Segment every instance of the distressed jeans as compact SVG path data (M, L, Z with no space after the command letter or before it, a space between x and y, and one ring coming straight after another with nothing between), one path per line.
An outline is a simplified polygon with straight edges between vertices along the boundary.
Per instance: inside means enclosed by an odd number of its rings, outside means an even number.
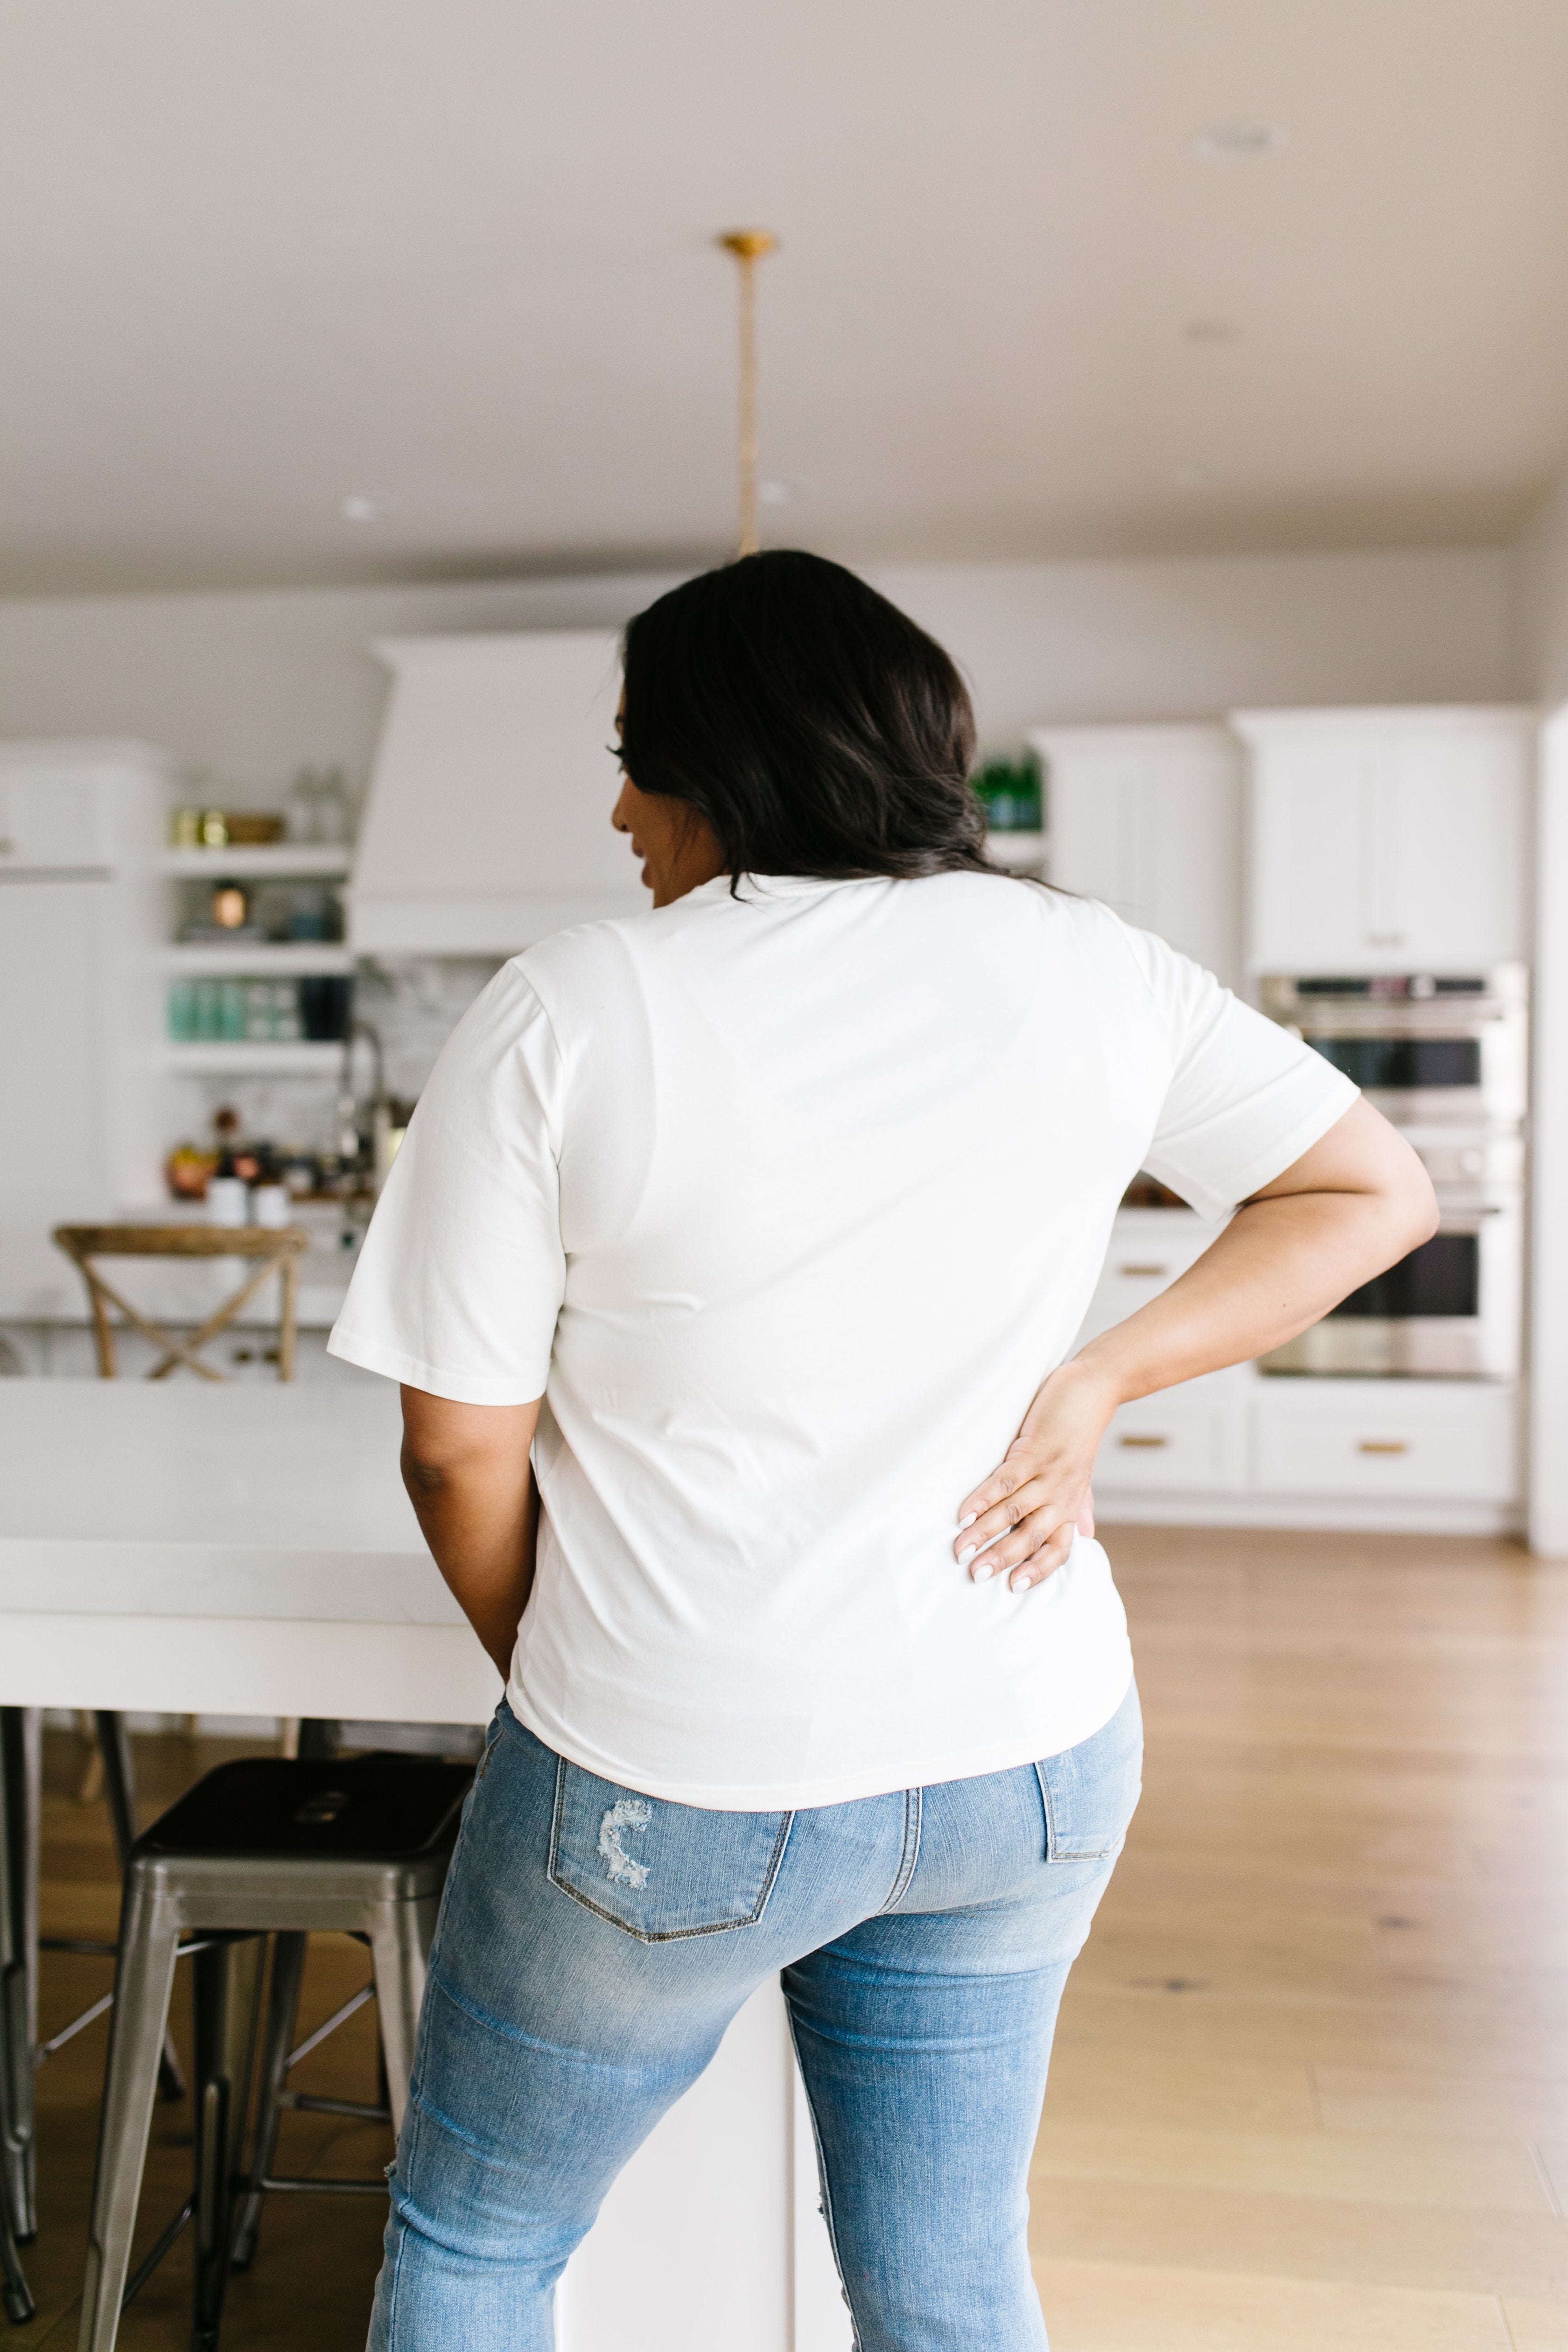
M730 2019L765 1977L780 1972L818 2144L825 2210L860 2352L1041 2352L1047 2338L1028 2261L1026 2179L1061 1990L1109 1878L1139 1795L1142 1728L1134 1688L1107 1726L1074 1748L1016 1769L792 1813L695 1810L608 1783L552 1753L500 1706L467 1810L437 1927L369 2341L373 2352L550 2352L555 2284L620 2168L712 2057Z

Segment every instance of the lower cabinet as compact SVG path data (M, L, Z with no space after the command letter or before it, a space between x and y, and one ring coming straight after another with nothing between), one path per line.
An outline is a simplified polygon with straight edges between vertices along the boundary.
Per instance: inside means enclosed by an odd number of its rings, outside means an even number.
M1512 1388L1469 1381L1260 1380L1254 1407L1254 1479L1259 1492L1510 1502L1519 1492L1516 1398Z
M1247 1402L1238 1384L1223 1375L1190 1383L1126 1406L1118 1413L1104 1441L1095 1471L1096 1496L1106 1500L1120 1491L1241 1491L1247 1484Z
M1512 1384L1461 1380L1266 1376L1246 1364L1122 1407L1108 1432L1093 1473L1097 1507L1104 1519L1221 1525L1502 1533L1518 1523L1522 1491L1520 1395ZM1121 1213L1078 1345L1128 1316L1173 1280L1212 1241L1215 1230L1186 1212L1138 1210Z

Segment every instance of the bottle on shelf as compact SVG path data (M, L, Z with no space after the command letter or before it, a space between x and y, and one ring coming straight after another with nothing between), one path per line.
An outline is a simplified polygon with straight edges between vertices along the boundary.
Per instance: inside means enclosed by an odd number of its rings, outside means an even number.
M313 768L302 767L297 773L290 788L286 812L287 837L294 845L312 845L321 838L317 829L318 789L316 773Z
M345 791L342 770L334 766L324 771L317 785L316 810L316 838L324 844L339 846L347 845L353 835L353 810Z
M986 762L974 781L973 789L984 811L988 829L994 832L1039 832L1043 824L1043 787L1040 768L1031 754L1020 761L996 760Z
M303 1034L300 1010L300 991L297 983L291 981L272 982L270 992L271 1001L269 1034L276 1042L298 1042Z

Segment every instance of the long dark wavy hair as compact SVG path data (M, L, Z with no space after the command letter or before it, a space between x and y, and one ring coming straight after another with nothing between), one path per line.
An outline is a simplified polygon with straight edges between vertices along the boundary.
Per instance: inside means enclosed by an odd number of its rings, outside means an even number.
M772 551L742 558L682 583L633 618L624 635L623 765L639 790L685 801L711 824L731 874L910 878L949 871L997 873L984 856L984 816L969 782L976 735L970 697L949 655L886 598L842 566L802 551Z

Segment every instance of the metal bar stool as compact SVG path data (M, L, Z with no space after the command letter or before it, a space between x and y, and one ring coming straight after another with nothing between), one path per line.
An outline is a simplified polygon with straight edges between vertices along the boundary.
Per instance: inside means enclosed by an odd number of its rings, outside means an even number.
M268 2168L242 2175L240 2154L252 2074L264 1938L328 1931L361 1935L370 1947L392 2123L401 2125L430 1943L470 1766L374 1755L353 1759L247 1759L212 1770L137 1841L128 1867L78 2352L112 2352L121 2310L193 2215L198 2231L193 2346L215 2352L234 2242L236 2191L250 2201L272 2187L384 2191L385 2182L275 2182ZM196 1954L195 2160L193 2189L127 2287L130 2255L174 1968L182 1948ZM272 2025L293 1997L288 1967L274 1998Z
M279 1277L277 1355L279 1379L291 1381L295 1372L299 1262L310 1240L306 1228L221 1228L194 1223L59 1226L52 1238L83 1275L91 1310L99 1375L112 1380L118 1370L112 1308L163 1350L147 1377L160 1380L182 1364L210 1382L226 1379L200 1355L276 1274ZM16 2324L32 2316L33 2304L17 2248L36 2235L34 2070L110 2005L106 1994L43 2045L36 2045L38 1936L37 1907L39 1773L37 1712L26 1708L0 1709L0 2305ZM188 1339L165 1330L108 1283L97 1261L102 1257L250 1261L243 1280ZM135 1835L134 1776L123 1717L114 1711L98 1711L93 1717L103 1790L122 1873ZM172 2041L165 2037L159 2078L164 2097L182 2097L184 2084ZM43 1938L42 1948L114 1957L115 1946L94 1940Z
M41 1773L39 1710L0 1707L0 2305L15 2325L31 2318L34 2306L18 2249L36 2236L35 2075L37 2068L104 2012L113 1995L103 1995L40 2045L37 2041L37 1966L40 1949L114 1958L116 1944L95 1939L39 1937L38 1894ZM99 1711L93 1719L110 1824L121 1872L135 1837L133 1770L123 1719L117 1712ZM168 2100L184 2096L184 2080L172 2042L166 2037L160 2065L160 2087Z

